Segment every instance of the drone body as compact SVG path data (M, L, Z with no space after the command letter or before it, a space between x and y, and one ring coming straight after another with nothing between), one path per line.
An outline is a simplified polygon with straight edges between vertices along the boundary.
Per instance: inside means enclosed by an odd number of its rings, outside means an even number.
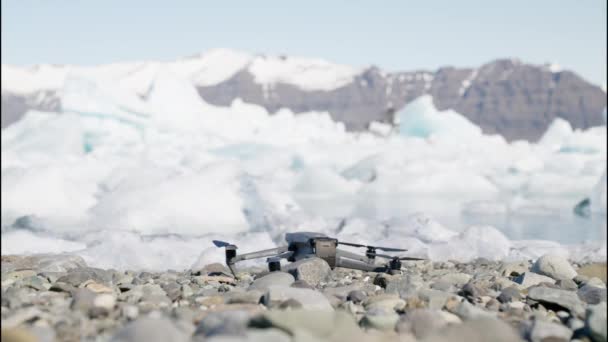
M279 271L281 267L280 260L285 259L291 262L313 257L317 257L326 261L332 270L336 267L341 267L373 272L388 272L401 270L401 260L425 260L418 258L393 256L375 253L377 249L390 252L407 251L403 249L370 246L339 241L324 234L313 232L286 233L287 245L275 248L238 255L237 246L226 242L214 240L213 243L218 247L225 247L226 257L226 264L235 276L234 266L236 262L258 258L267 257L268 266L270 271ZM356 247L362 247L367 249L365 255L361 255L339 249L338 245L344 245ZM378 267L375 262L376 256L390 260L387 264Z

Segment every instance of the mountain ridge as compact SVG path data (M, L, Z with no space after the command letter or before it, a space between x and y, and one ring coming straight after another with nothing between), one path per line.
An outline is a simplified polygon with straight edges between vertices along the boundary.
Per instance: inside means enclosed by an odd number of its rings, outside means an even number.
M514 58L494 60L476 68L441 67L434 71L423 70L386 72L376 66L354 67L332 63L322 59L281 56L256 55L227 49L215 49L194 56L179 58L170 62L123 62L87 67L45 64L29 67L16 67L2 63L2 128L18 120L29 109L61 111L61 88L66 77L72 74L119 83L143 97L159 71L166 69L192 82L201 97L210 104L226 106L237 98L265 107L271 114L285 107L297 113L314 110L329 112L334 120L344 122L348 130L365 130L372 121L393 122L395 112L417 97L427 94L432 95L437 109L454 109L481 127L485 133L501 134L508 140L524 139L534 141L539 139L554 118L563 118L575 128L586 128L603 123L602 112L606 105L606 94L600 87L586 81L571 71L558 69L553 65L538 65L528 64Z

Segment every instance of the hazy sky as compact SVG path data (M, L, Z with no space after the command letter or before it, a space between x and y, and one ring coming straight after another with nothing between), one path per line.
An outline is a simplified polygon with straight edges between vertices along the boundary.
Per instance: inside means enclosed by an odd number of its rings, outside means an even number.
M51 63L94 64L131 60L168 60L219 47L238 49L250 52L324 58L333 62L362 66L373 64L388 70L434 69L440 66L477 66L496 58L515 57L536 64L555 62L597 84L606 84L606 0L521 0L397 1L361 1L353 0L315 1L211 1L191 0L175 1L131 0L127 1L2 0L2 62L17 64Z

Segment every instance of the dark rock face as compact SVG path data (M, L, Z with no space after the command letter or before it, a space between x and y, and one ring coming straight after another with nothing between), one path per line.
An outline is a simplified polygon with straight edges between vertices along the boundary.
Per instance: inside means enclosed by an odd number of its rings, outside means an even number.
M513 60L496 60L477 69L442 68L434 72L403 72L384 74L377 68L368 69L345 86L331 91L304 91L292 85L279 83L267 88L254 82L254 77L247 70L243 70L227 81L214 86L197 88L200 95L209 103L226 106L237 98L263 106L272 113L283 107L288 108L295 112L316 111L328 111L334 120L344 122L347 130L365 130L371 121L392 122L394 113L411 101L424 94L432 94L436 108L440 110L453 109L481 127L484 133L500 134L510 141L520 139L535 141L539 139L554 119L559 117L566 120L575 128L586 128L603 124L602 112L606 105L606 94L598 87L591 84L569 71L553 72L544 67L523 64Z
M29 110L36 110L53 112L60 110L60 99L55 91L44 91L31 94L26 96L8 93L3 91L1 97L1 127L4 128L17 121Z
M206 101L214 105L227 106L236 98L265 107L271 114L282 108L288 108L296 113L311 111L328 111L334 120L343 122L348 130L358 131L366 129L371 121L392 122L395 113L411 101L424 94L432 94L436 108L441 110L452 109L462 114L481 127L484 133L500 134L510 141L520 139L535 141L539 139L553 120L558 117L566 120L575 128L586 128L603 124L602 112L606 105L606 93L598 87L587 82L570 71L553 72L546 67L524 64L516 60L505 59L494 61L475 69L446 67L433 72L424 71L385 73L375 67L368 68L344 86L328 91L308 91L286 83L258 84L248 69L244 68L229 79L212 86L197 86L198 93ZM60 109L60 99L55 91L50 90L42 93L17 95L2 91L2 128L18 120L29 109L56 111Z

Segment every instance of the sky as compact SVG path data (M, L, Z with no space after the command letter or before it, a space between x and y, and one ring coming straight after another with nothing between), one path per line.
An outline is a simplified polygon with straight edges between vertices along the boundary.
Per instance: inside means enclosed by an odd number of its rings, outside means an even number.
M90 65L123 61L146 60L168 60L193 55L214 48L228 48L263 54L322 58L332 62L357 66L375 65L388 71L425 69L432 70L442 66L475 67L498 58L517 58L533 64L556 63L598 85L606 85L606 4L607 0L515 0L489 1L485 0L365 1L355 0L259 1L211 1L195 0L161 1L151 0L105 1L31 0L1 0L2 63L25 65L44 63Z

